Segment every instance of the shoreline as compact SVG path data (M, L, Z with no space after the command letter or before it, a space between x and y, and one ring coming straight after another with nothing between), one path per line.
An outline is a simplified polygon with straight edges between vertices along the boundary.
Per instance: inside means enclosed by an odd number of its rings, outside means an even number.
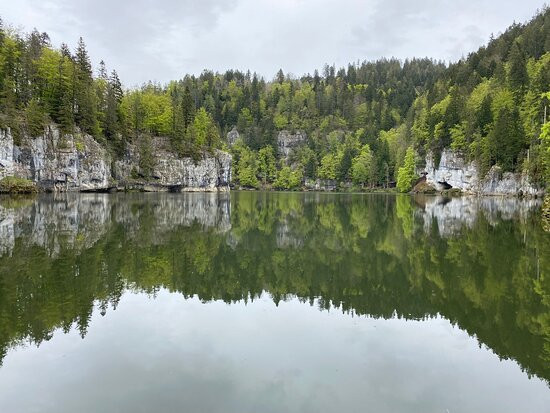
M437 196L449 198L464 197L486 197L505 198L528 199L543 199L548 198L548 192L541 195L519 194L482 193L466 192L454 190L435 191L425 192L415 192L413 191L401 193L394 189L389 189L353 190L324 190L314 189L284 190L265 188L232 188L225 186L221 187L207 188L160 186L153 184L145 184L126 187L116 187L75 190L56 190L39 188L35 191L24 192L18 191L0 191L0 195L7 196L25 196L41 194L84 193L104 193L108 194L125 193L217 193L244 192L262 192L285 193L315 193L338 194L352 194L356 195L367 194L402 195L417 196Z

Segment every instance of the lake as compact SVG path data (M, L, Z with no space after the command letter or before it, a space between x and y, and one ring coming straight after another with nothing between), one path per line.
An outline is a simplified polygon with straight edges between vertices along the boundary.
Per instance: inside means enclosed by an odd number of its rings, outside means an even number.
M358 194L233 192L223 194L73 194L43 195L36 198L0 197L0 412L333 412L550 412L550 234L543 232L539 217L540 201L496 198L453 198Z

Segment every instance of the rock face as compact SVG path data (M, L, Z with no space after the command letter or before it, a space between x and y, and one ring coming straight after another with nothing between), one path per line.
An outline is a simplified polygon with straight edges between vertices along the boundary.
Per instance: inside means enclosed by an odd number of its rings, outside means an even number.
M114 169L114 177L120 187L140 189L147 191L228 191L231 178L231 155L225 152L217 150L212 154L205 154L197 161L190 158L179 158L173 152L169 151L169 140L162 138L154 138L152 144L153 150L152 171L146 180L133 177L142 174L140 166L140 152L134 145L129 145L126 154L123 159L115 162Z
M236 127L233 127L227 134L227 141L230 146L234 145L237 140L239 139L240 135Z
M7 176L15 176L32 180L42 189L58 192L71 191L100 191L118 187L129 189L138 189L156 191L207 191L228 190L231 177L231 154L217 150L212 154L204 154L198 161L188 158L180 158L168 150L167 139L157 138L153 140L152 172L147 179L140 179L139 152L135 146L130 145L124 158L115 162L111 171L112 160L107 150L87 134L66 135L62 136L57 128L49 125L43 135L33 138L24 137L21 146L14 145L13 138L9 130L0 130L0 179Z
M318 179L315 180L311 179L306 179L304 183L304 187L308 190L315 191L335 191L338 187L338 183L336 180Z
M306 143L307 139L307 135L301 131L297 131L293 134L286 130L283 130L278 133L277 140L277 144L279 153L282 158L286 159L290 154L292 150Z
M58 191L79 191L107 189L110 185L110 158L106 150L91 137L87 135L69 135L61 136L58 129L54 127L47 127L44 134L35 138L24 138L21 146L14 145L12 136L9 130L0 130L0 178L12 175L32 180L42 189Z
M456 188L466 193L481 195L513 195L515 196L520 194L534 196L539 196L543 194L544 190L531 183L525 174L513 173L509 172L501 173L499 166L493 166L486 176L481 177L477 167L474 162L468 162L461 156L450 150L443 150L439 164L436 168L435 161L430 153L426 158L426 165L425 169L426 177L426 182L439 190L445 189Z

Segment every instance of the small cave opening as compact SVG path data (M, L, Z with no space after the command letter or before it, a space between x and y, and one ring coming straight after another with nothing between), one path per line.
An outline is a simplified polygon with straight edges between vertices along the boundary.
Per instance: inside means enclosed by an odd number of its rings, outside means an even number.
M445 181L438 181L438 184L442 186L443 190L447 190L452 189L452 185L451 185Z
M169 186L168 187L168 192L171 193L177 193L182 192L183 185L171 185Z

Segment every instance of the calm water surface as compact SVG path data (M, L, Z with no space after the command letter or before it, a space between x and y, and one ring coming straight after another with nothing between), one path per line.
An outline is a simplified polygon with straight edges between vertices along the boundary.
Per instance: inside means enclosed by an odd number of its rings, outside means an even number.
M0 198L0 412L368 412L550 412L550 234L544 233L538 220L539 202L484 198L412 198L407 196L263 193L236 192L229 194L78 194L34 198Z

